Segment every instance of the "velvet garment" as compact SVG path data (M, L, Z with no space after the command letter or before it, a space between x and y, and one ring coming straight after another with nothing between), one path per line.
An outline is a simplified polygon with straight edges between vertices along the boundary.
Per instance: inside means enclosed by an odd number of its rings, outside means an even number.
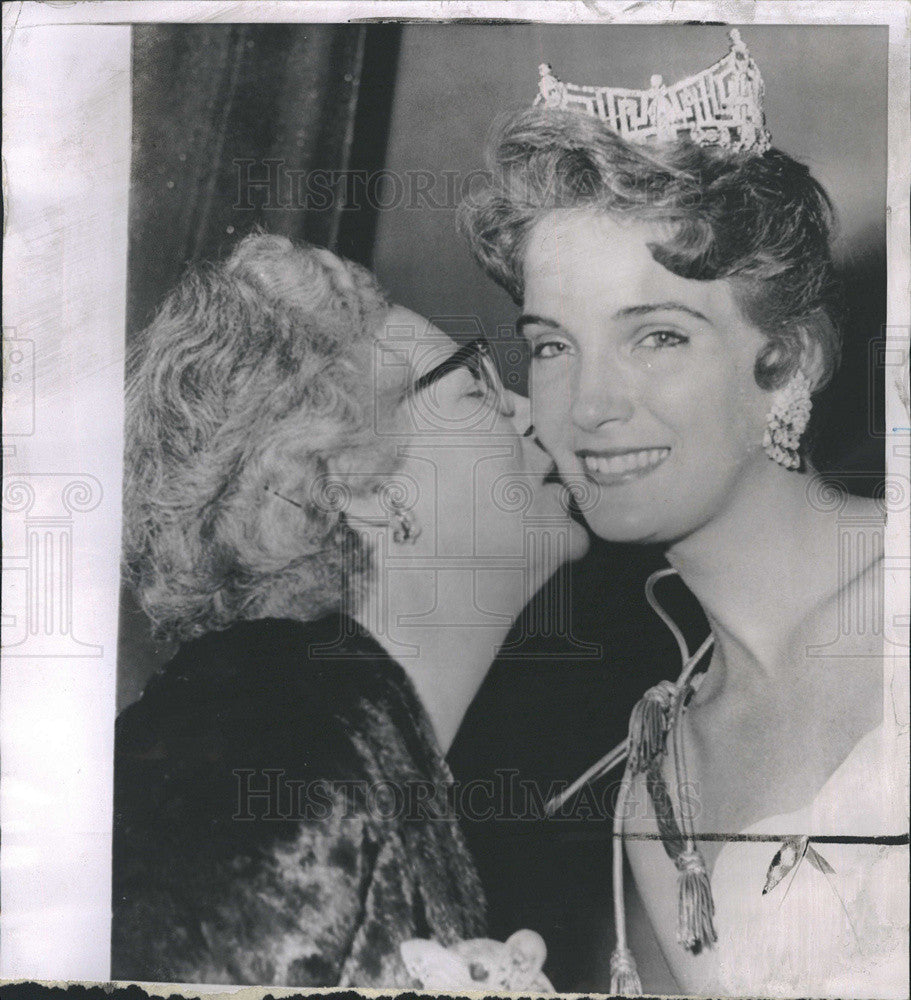
M305 986L405 987L412 985L399 957L399 943L411 937L432 937L446 945L484 933L484 900L478 876L445 795L452 781L425 713L404 671L373 639L348 620L331 617L310 626L282 619L247 622L187 644L117 720L114 805L112 977L116 979Z

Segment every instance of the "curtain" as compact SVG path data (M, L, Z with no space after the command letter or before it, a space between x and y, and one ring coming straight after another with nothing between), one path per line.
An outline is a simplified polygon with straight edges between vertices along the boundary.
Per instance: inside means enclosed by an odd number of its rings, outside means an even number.
M401 29L396 25L214 25L135 25L133 39L133 140L131 181L128 324L131 333L143 327L188 263L221 257L235 240L256 227L328 247L365 264L371 263L376 214L351 177L383 167Z

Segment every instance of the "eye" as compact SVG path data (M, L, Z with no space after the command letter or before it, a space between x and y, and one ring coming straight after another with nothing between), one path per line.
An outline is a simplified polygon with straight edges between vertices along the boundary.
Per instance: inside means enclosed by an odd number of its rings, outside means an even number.
M545 360L556 358L565 355L569 350L570 345L563 341L550 339L552 340L542 340L535 343L532 348L532 359Z
M636 347L643 347L648 350L658 350L680 346L689 342L689 338L675 331L668 329L662 329L650 332L637 343Z

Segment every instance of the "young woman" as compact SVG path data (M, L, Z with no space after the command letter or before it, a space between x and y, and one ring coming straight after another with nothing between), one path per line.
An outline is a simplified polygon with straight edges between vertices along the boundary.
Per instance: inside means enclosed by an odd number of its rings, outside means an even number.
M712 995L902 995L907 989L907 839L882 837L902 830L891 797L898 775L883 724L882 595L883 511L874 501L821 490L806 451L810 399L827 383L838 361L828 197L803 165L743 133L740 150L695 138L626 139L597 118L566 109L566 90L554 80L556 103L514 116L493 137L490 187L463 210L466 228L480 264L522 304L519 326L530 345L533 418L538 437L568 480L587 479L586 520L596 534L611 541L664 543L670 565L701 603L712 628L699 656L684 650L687 676L651 691L633 716L619 821L639 894L678 988L685 993ZM618 945L612 959L612 991L633 992L640 986L625 934L621 862L615 864Z
M481 343L459 347L417 315L388 304L369 273L322 250L295 247L283 237L247 237L224 264L186 276L139 342L129 376L125 501L125 560L143 607L161 634L184 643L175 657L118 720L116 736L112 976L117 979L322 986L412 986L399 950L403 940L431 937L444 946L483 933L484 894L458 828L444 752L516 614L559 563L585 551L585 531L568 518L558 485L542 482L552 462L531 442ZM533 544L545 532L554 544Z

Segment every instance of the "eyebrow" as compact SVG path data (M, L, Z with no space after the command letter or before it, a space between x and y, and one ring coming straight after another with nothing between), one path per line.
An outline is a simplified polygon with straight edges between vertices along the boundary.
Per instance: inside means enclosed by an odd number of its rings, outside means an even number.
M529 325L536 325L556 329L560 329L560 324L553 320L534 314L521 314L516 321L515 326L517 334L521 335L525 327Z
M704 314L682 303L674 301L667 301L658 303L639 304L623 308L613 314L612 319L619 319L635 316L647 315L654 312L671 311L683 312L698 320L708 323L711 321ZM533 314L522 314L516 321L516 332L521 335L525 327L531 325L543 326L552 329L562 329L561 324L552 319Z
M659 303L636 305L624 308L615 313L613 318L617 319L632 316L646 315L653 312L666 311L676 311L685 313L697 319L709 323L709 319L702 313L682 303L674 301L668 301Z

